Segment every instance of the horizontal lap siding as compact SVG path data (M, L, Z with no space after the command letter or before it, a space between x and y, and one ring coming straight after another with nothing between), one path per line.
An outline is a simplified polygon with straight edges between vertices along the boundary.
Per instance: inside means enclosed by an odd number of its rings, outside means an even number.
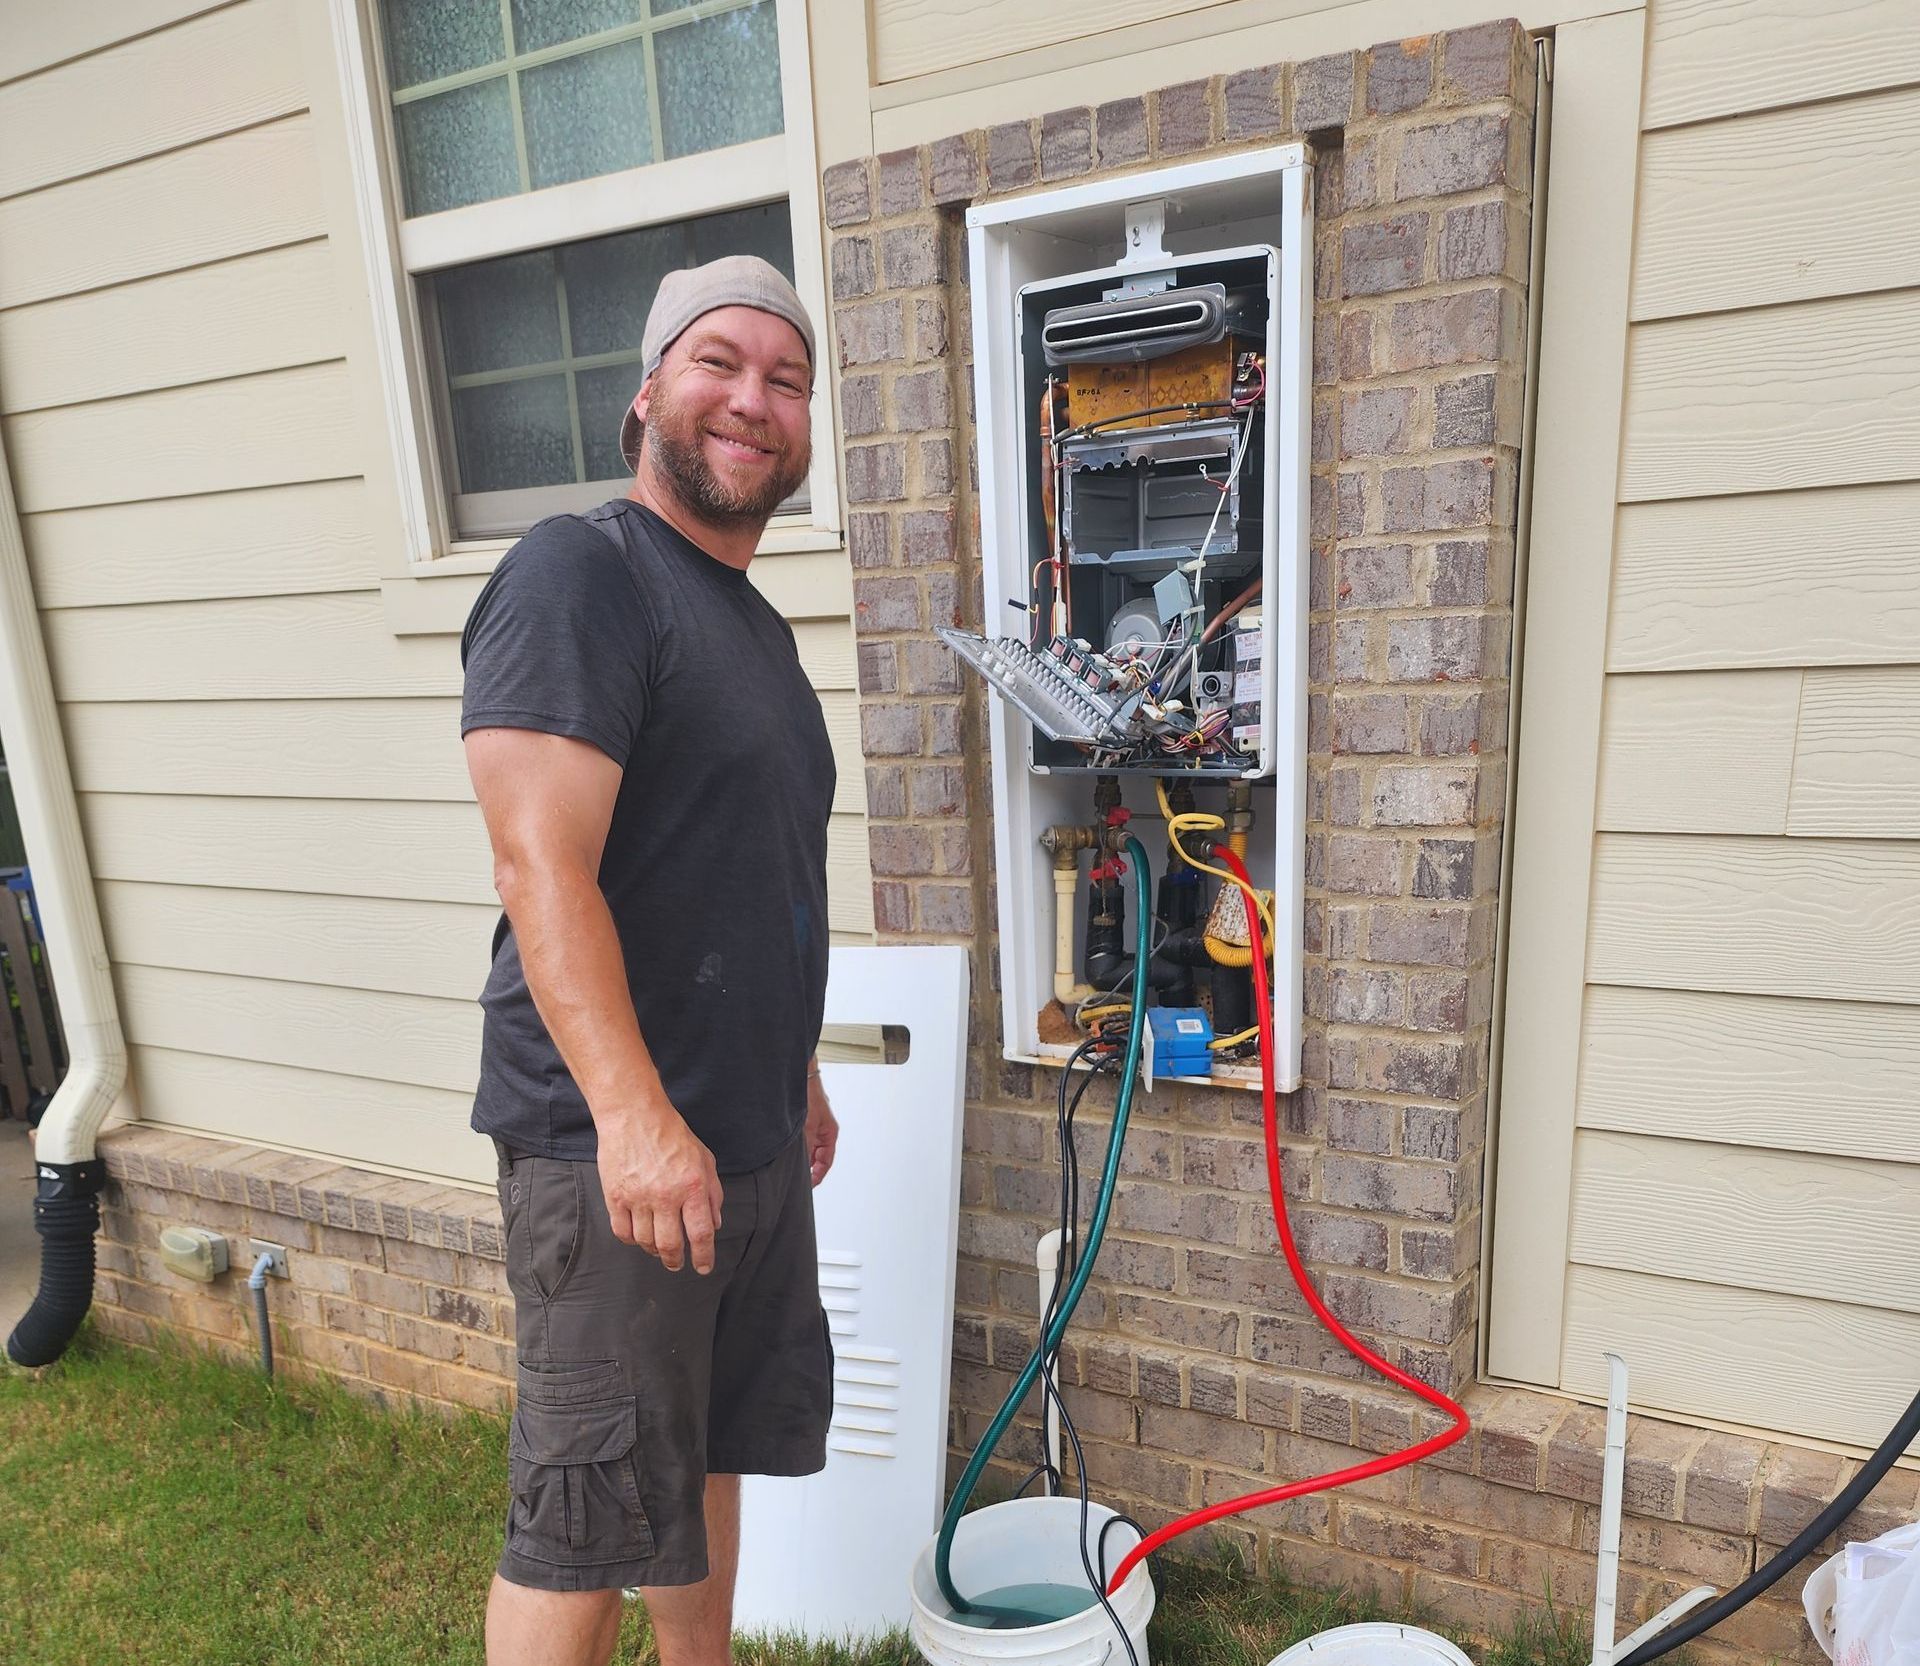
M882 84L1002 57L1027 49L1055 45L1137 23L1207 10L1221 0L1110 0L1097 8L1069 0L883 0L874 0L871 10L875 81Z
M1658 0L1653 14L1601 746L1561 1380L1582 1393L1599 1387L1603 1344L1631 1358L1642 1405L1870 1445L1912 1389L1891 1362L1920 1346L1920 1113L1910 1088L1920 1057L1920 362L1920 89L1920 58L1890 5Z
M1911 1362L1920 1355L1920 1319L1841 1299L1819 1300L1577 1264L1569 1272L1565 1387L1587 1399L1604 1400L1607 1392L1605 1354L1609 1349L1631 1360L1635 1405L1685 1417L1703 1417L1856 1445L1875 1445L1913 1396Z
M447 609L424 610L418 628L380 585L380 552L400 536L364 475L385 437L369 431L357 385L369 369L342 287L365 279L331 238L312 98L333 97L331 61L309 61L314 32L285 0L212 7L165 0L115 0L116 42L96 8L22 7L0 34L0 127L23 138L0 158L0 416L144 1114L156 1121L387 1167L483 1182L490 1156L465 1127L478 1053L479 992L497 912L489 850L458 742L460 667ZM869 941L872 915L846 557L827 552L766 557L755 580L789 619L826 714L840 776L828 844L834 941ZM465 604L480 578L437 580Z

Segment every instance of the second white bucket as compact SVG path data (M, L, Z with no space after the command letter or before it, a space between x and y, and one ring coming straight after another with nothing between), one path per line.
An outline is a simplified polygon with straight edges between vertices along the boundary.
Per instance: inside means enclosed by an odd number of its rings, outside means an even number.
M977 1666L1018 1661L1023 1666L1126 1666L1126 1654L1104 1609L1097 1602L1081 1612L1049 1623L1003 1631L978 1630L961 1622L941 1592L934 1571L935 1544L928 1544L912 1570L910 1637L930 1666ZM982 1593L1018 1584L1043 1583L1082 1588L1088 1583L1080 1554L1081 1503L1076 1496L1018 1498L969 1513L957 1524L949 1566L954 1585L963 1593ZM1110 1600L1130 1639L1140 1666L1150 1666L1145 1633L1156 1602L1150 1575L1143 1560ZM1099 1534L1116 1512L1097 1504L1088 1505L1086 1547L1097 1568ZM1132 1526L1123 1524L1107 1535L1107 1566L1112 1568L1139 1539Z
M1390 1622L1366 1622L1339 1627L1305 1638L1274 1658L1268 1666L1473 1666L1472 1660L1448 1640L1421 1628Z

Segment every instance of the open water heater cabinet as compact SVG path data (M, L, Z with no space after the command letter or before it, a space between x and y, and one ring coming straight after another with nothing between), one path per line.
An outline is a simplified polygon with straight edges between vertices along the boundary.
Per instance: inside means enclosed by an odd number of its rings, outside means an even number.
M967 213L986 619L981 633L941 633L988 684L1005 1056L1028 1061L1065 1058L1113 985L1128 986L1137 921L1113 932L1109 904L1134 893L1111 875L1110 850L1063 851L1047 830L1126 826L1152 852L1155 905L1152 1003L1205 1017L1210 1041L1251 1026L1251 986L1242 960L1239 985L1197 947L1204 935L1217 956L1241 897L1169 855L1160 789L1175 809L1219 814L1238 831L1255 885L1271 893L1274 1067L1282 1092L1300 1081L1305 790L1312 194L1305 150L1297 144L1231 155L980 205ZM1213 1079L1258 1085L1258 1060L1250 1042L1207 1053ZM1196 1074L1161 1050L1161 1073Z

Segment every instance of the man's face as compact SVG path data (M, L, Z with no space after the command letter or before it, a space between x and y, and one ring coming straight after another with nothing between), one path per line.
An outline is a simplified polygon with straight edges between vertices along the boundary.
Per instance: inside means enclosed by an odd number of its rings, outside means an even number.
M811 373L803 341L791 324L759 309L735 306L701 315L669 348L635 401L644 426L643 452L680 500L703 521L720 526L762 522L806 479L811 457L810 413Z

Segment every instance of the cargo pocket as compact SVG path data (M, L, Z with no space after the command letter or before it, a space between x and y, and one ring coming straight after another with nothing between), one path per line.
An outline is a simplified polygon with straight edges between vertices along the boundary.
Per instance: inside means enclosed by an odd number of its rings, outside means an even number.
M607 1393L619 1383L617 1365L546 1371L519 1370L519 1400L513 1416L509 1444L510 1485L513 1497L512 1549L535 1560L570 1566L630 1561L654 1555L654 1536L641 1501L636 1464L638 1417L636 1396Z

